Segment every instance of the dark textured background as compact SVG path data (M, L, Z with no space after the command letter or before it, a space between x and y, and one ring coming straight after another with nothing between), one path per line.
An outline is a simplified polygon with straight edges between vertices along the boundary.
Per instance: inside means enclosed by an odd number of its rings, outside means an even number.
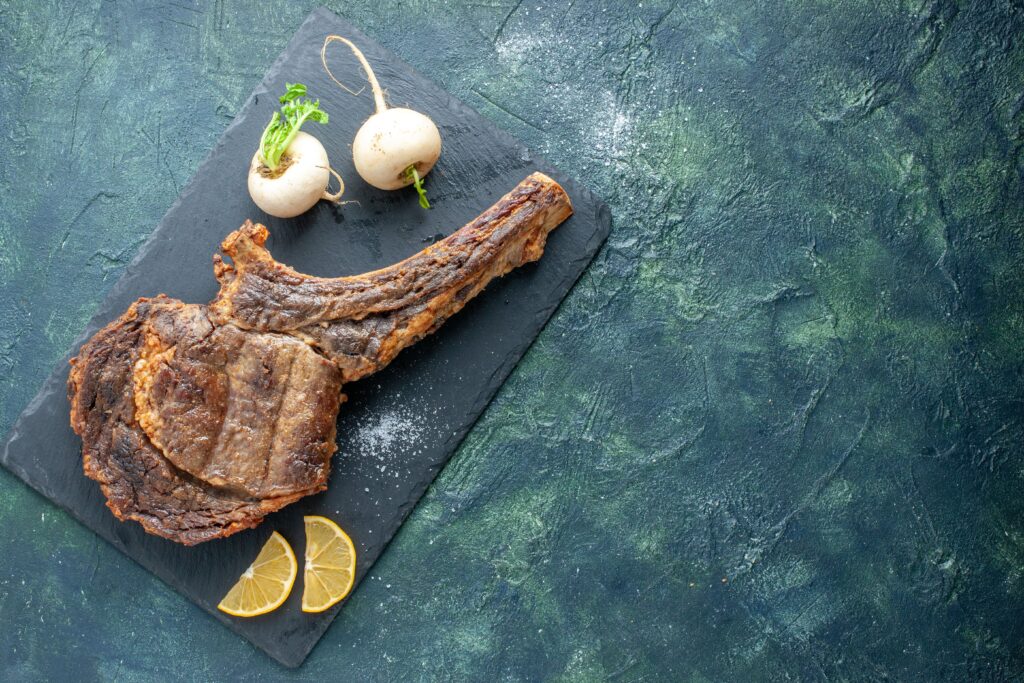
M1024 12L1019 3L926 1L577 2L388 2L332 3L337 11L608 200L616 221L610 241L303 668L290 673L256 651L10 476L0 470L0 678L168 679L521 679L606 680L838 679L1005 680L1024 676L1024 244ZM0 431L6 431L314 3L278 2L166 4L9 2L0 5Z

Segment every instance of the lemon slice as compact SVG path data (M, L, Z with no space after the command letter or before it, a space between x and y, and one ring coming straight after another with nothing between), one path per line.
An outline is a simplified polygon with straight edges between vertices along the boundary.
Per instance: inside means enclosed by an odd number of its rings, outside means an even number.
M274 532L251 565L243 574L218 605L218 609L231 615L241 617L250 617L268 613L283 604L292 589L297 573L297 563L295 555L287 541L278 532Z
M336 523L322 516L305 516L306 543L302 611L307 612L322 612L346 597L353 586L356 562L356 553L351 539Z

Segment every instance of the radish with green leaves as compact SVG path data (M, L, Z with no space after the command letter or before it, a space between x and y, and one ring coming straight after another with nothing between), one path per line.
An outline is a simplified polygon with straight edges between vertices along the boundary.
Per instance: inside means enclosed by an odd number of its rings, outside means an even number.
M342 42L350 48L365 71L374 97L376 112L358 130L352 145L353 161L358 174L369 184L383 190L394 190L413 185L419 195L419 204L426 209L430 208L423 185L423 179L435 165L441 153L441 139L438 129L431 119L419 112L405 108L388 108L383 92L372 69L362 52L349 39L336 35L328 35L325 40L321 52L321 60L324 68L333 81L348 92L353 92L335 78L327 64L326 55L328 45L335 41Z
M304 84L286 84L286 93L280 97L281 111L275 111L261 138L259 147L251 162L248 178L248 188L253 201L265 212L275 217L290 218L305 212L321 199L337 202L344 191L344 184L339 174L330 168L328 157L323 145L315 137L299 130L307 120L324 124L328 123L328 114L319 108L319 101L304 100L307 89ZM340 186L337 192L329 193L328 188L331 174L337 179Z

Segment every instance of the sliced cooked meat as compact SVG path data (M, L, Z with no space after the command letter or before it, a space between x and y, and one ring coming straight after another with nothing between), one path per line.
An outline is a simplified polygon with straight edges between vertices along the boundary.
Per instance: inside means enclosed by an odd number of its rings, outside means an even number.
M119 519L139 521L148 532L190 545L256 526L267 514L326 487L343 384L384 368L400 351L436 329L493 279L542 255L547 234L571 214L571 203L556 182L536 172L476 219L451 236L396 265L359 276L329 279L303 275L275 261L265 247L267 229L248 222L225 239L221 247L232 263L215 256L215 271L222 288L210 306L187 304L162 296L137 301L126 313L90 338L73 362L68 384L72 426L82 439L85 474L99 482L109 507Z
M327 481L329 457L335 452L335 424L341 398L341 371L300 340L282 335L244 331L229 323L215 327L209 320L205 306L158 307L145 323L138 362L134 366L136 418L150 440L173 465L208 484L233 489L253 497L270 498L318 488Z

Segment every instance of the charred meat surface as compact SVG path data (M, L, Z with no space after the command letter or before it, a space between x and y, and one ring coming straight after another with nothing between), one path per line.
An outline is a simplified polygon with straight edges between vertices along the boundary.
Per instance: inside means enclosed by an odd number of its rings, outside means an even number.
M148 532L190 545L255 527L266 515L327 486L343 383L367 376L387 365L401 350L434 331L494 279L542 255L547 234L572 214L571 203L559 184L536 172L477 218L447 238L393 266L353 277L322 278L305 275L275 261L264 245L269 233L264 226L247 222L223 241L222 250L231 261L213 257L221 291L210 305L187 304L164 296L138 300L118 319L93 335L73 361L68 383L72 427L82 439L84 474L99 482L110 509L119 519L138 521Z

